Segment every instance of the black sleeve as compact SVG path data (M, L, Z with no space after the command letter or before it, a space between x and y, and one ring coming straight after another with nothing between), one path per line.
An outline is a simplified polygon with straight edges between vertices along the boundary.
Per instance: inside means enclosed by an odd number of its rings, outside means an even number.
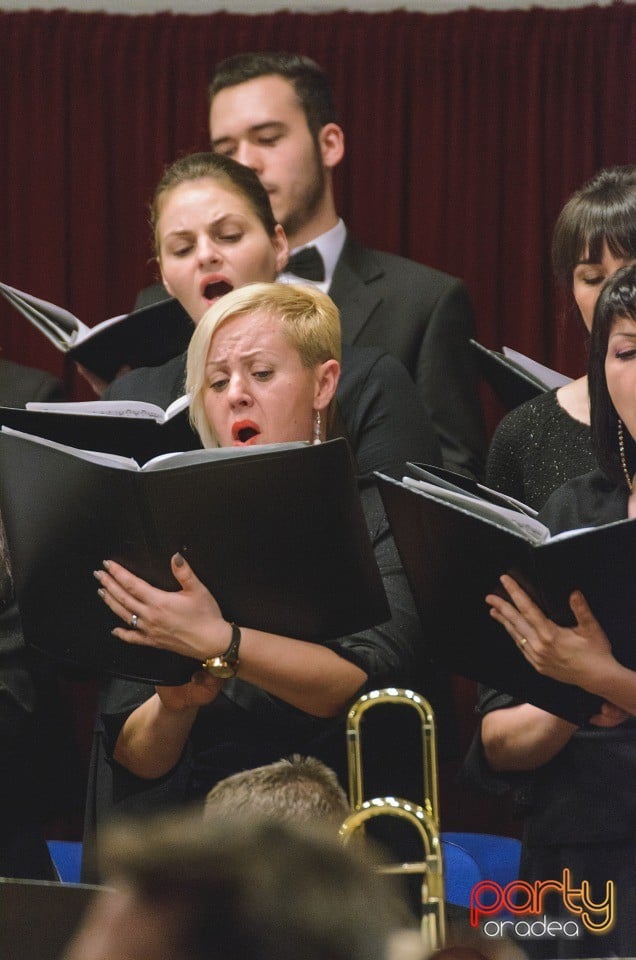
M441 451L430 419L417 395L414 385L406 369L401 362L388 354L372 348L344 347L342 373L337 395L338 404L357 463L359 476L367 479L375 470L401 478L404 472L404 464L408 460L442 466Z
M156 282L148 287L144 288L137 294L133 309L134 310L140 309L155 304L171 297L161 282Z
M486 467L486 483L489 487L523 502L526 494L523 476L523 457L520 445L527 441L527 426L524 421L522 406L514 409L501 420L496 429L489 449Z
M432 310L420 348L416 367L415 380L419 396L430 416L441 445L444 463L448 468L479 480L483 477L486 446L486 435L482 408L478 390L479 379L476 358L468 340L476 334L472 307L466 287L460 280L455 280L444 289Z
M500 795L514 789L516 803L520 806L526 806L529 801L530 791L533 776L532 772L495 772L490 767L485 756L481 734L481 722L473 737L459 774L459 781L465 785L485 792ZM484 686L480 684L478 702L476 710L481 717L492 711L511 707L519 703L509 695Z
M43 374L39 389L35 390L31 399L40 402L59 402L66 400L64 389L62 382L58 379L49 375Z
M371 485L360 491L366 519L373 542L374 551L391 611L391 619L372 628L331 641L326 645L344 658L353 662L366 672L369 678L366 687L372 689L388 685L398 685L413 677L425 654L422 629L376 486Z

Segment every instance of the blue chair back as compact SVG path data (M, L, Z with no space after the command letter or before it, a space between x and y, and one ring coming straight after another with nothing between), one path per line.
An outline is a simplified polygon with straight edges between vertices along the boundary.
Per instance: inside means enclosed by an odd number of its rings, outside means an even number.
M444 871L445 901L452 904L467 907L469 906L471 889L483 878L478 864L470 852L456 843L446 839L442 836L441 843Z
M56 869L60 880L65 883L79 883L81 872L82 846L81 841L48 840L47 844L51 858Z
M517 838L487 834L459 832L442 832L441 837L445 874L445 893L447 902L469 908L471 890L479 881L492 880L503 887L518 878L521 848L521 843ZM497 915L503 918L510 918L506 910Z
M456 844L469 852L478 864L481 874L481 879L494 881L503 886L518 878L521 850L521 841L516 838L489 834L462 832L443 832L442 839Z

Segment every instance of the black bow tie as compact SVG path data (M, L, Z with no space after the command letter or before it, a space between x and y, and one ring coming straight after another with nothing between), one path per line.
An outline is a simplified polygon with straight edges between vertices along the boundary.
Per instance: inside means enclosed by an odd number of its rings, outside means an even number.
M325 269L323 260L321 255L316 247L311 246L303 248L289 258L285 271L304 279L316 281L321 281L325 279Z

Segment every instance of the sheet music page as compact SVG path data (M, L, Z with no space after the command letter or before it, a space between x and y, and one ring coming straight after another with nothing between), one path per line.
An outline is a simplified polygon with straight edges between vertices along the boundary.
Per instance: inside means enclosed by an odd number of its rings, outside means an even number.
M555 389L568 383L573 379L566 376L528 357L523 354L508 347L503 347L503 352L504 356L513 361L541 382L549 389Z

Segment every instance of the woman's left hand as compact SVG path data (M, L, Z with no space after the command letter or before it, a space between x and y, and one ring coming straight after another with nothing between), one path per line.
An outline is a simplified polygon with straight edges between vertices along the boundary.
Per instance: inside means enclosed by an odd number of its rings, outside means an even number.
M113 560L104 561L104 570L94 571L100 584L99 595L114 613L126 623L126 627L115 628L112 634L125 641L165 649L190 657L203 660L226 649L230 641L231 633L229 624L224 620L216 600L196 576L184 558L178 553L171 558L171 571L182 588L176 592L166 591L155 588Z
M595 726L610 728L617 726L629 719L631 715L627 711L616 705L605 701L601 706L598 713L589 718L588 723Z
M493 594L486 597L486 602L491 606L490 615L503 625L530 664L541 674L588 689L590 683L613 659L609 640L580 592L574 591L570 597L570 607L576 619L576 626L569 628L559 626L550 620L510 576L504 575L500 579L511 601Z

